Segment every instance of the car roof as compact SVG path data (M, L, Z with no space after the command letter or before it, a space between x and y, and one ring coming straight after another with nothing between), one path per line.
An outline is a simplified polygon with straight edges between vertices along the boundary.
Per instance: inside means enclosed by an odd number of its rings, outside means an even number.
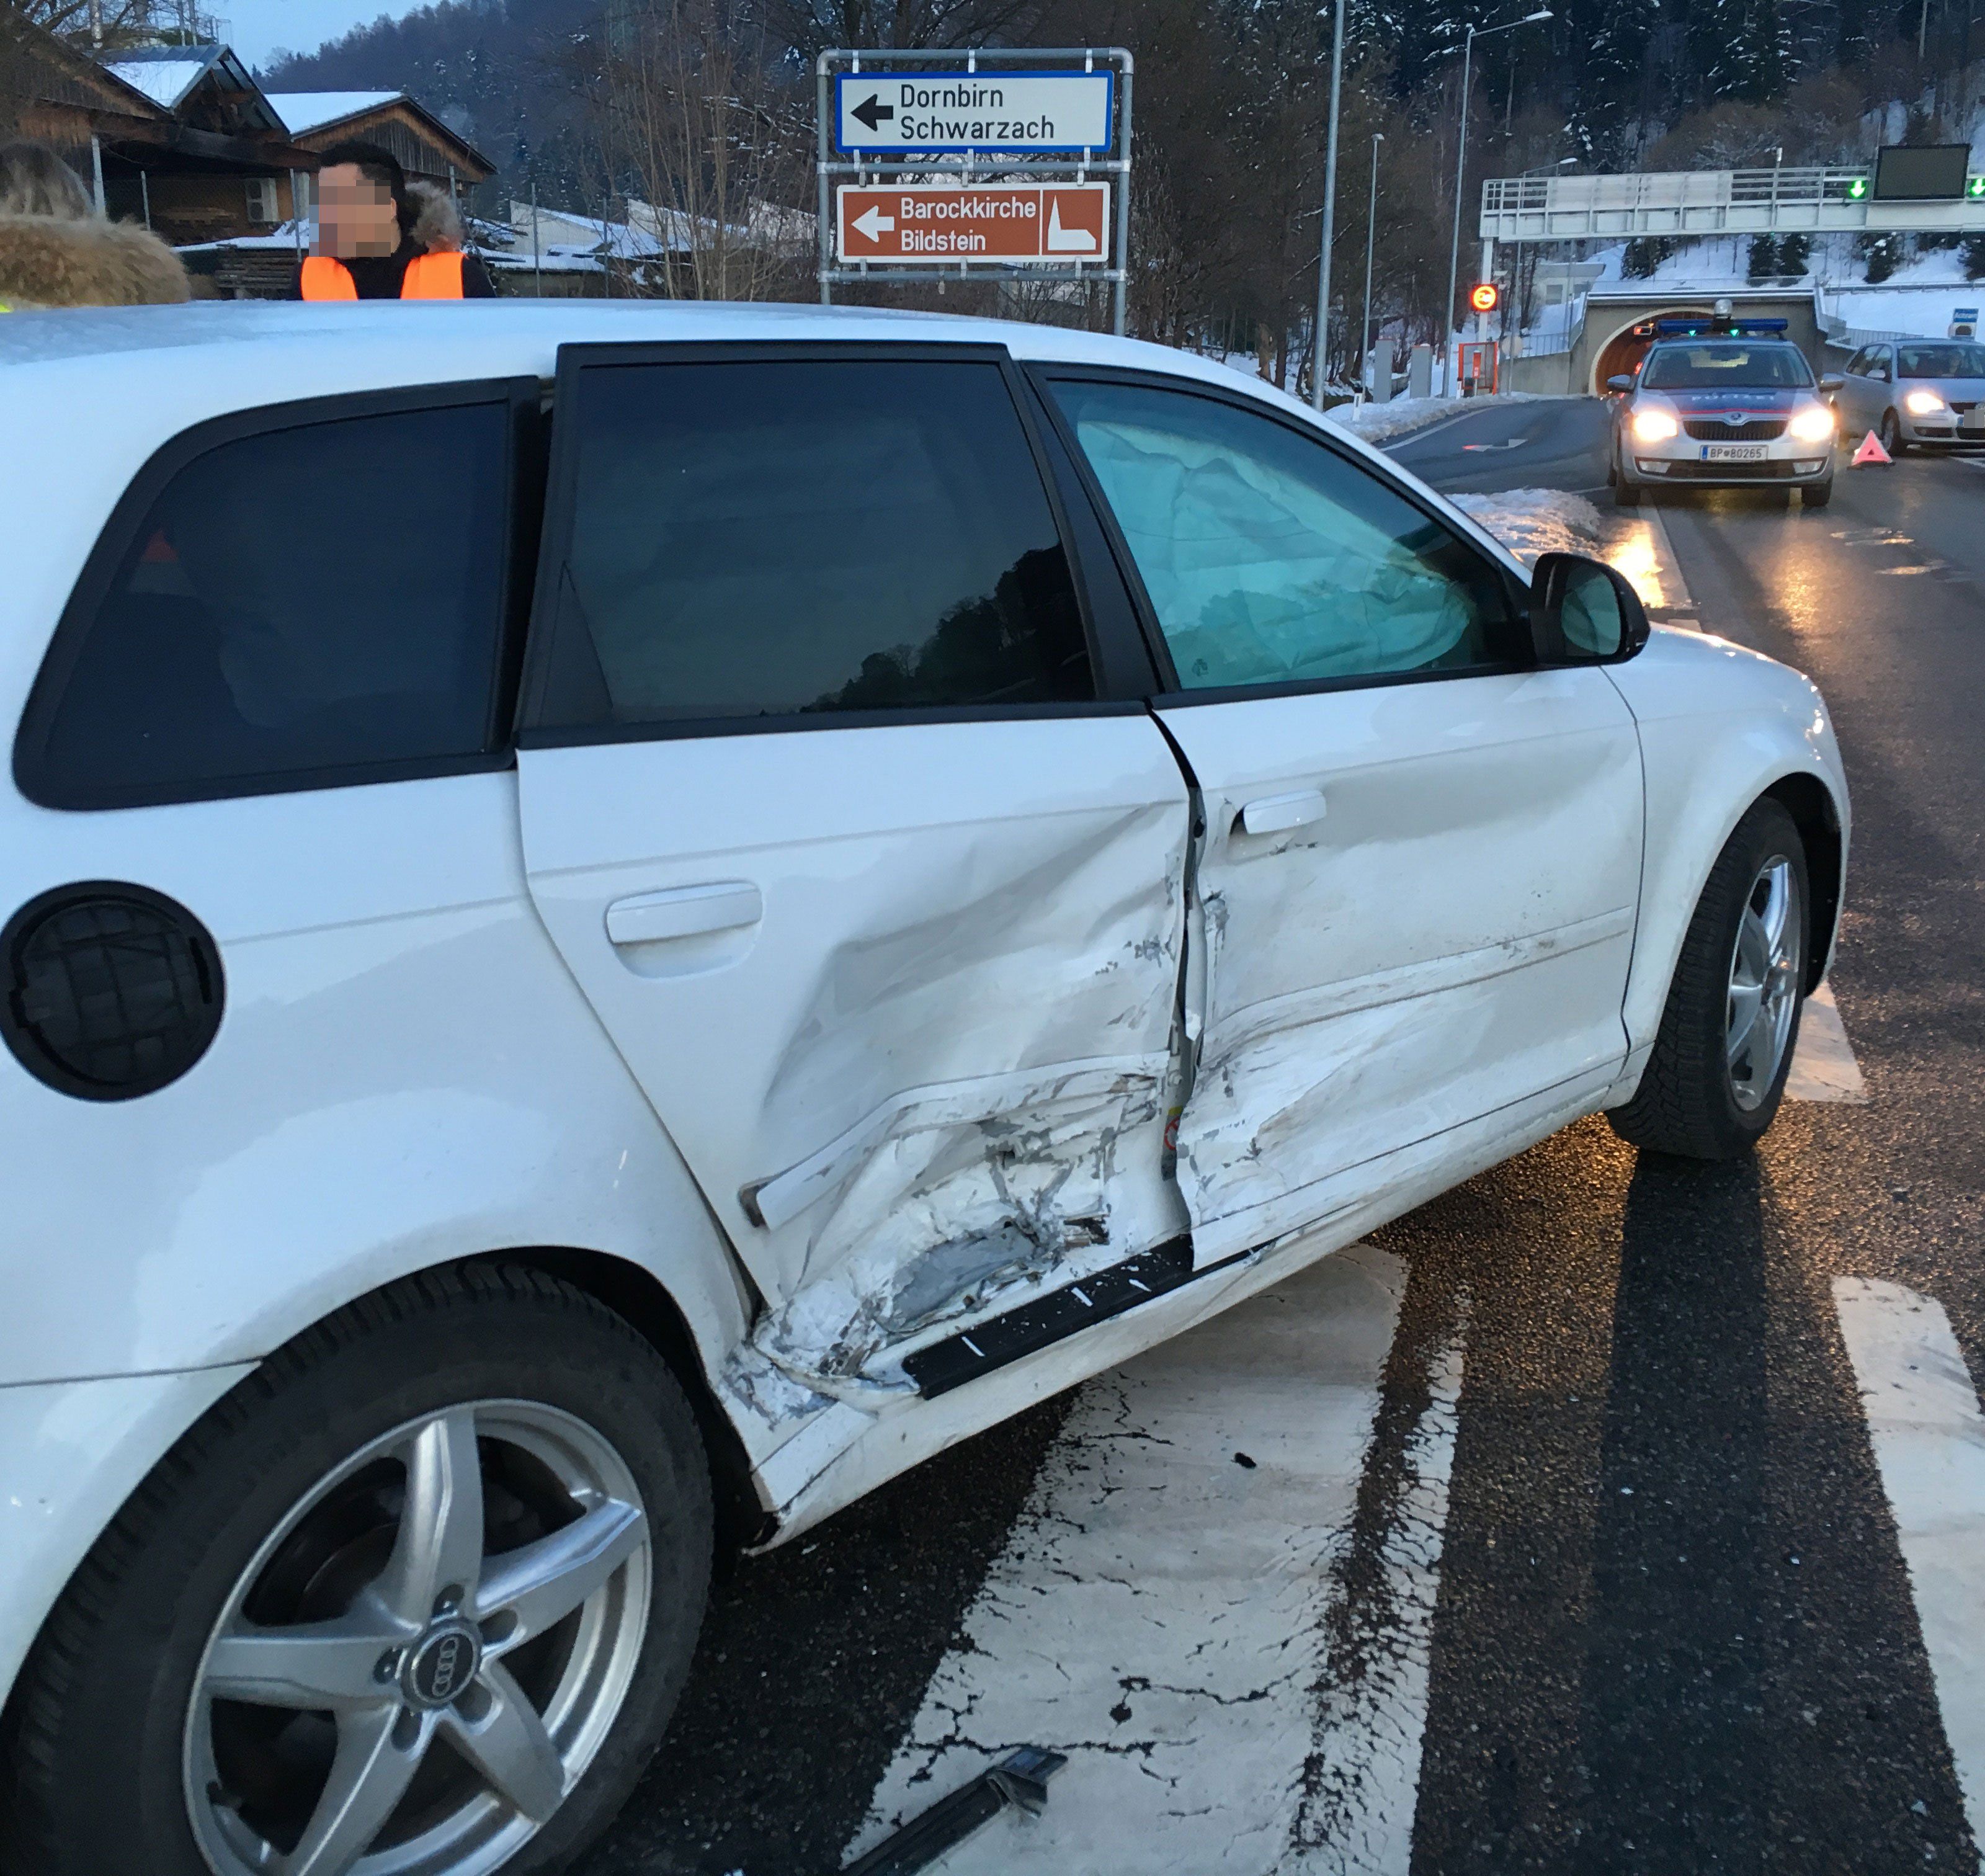
M320 304L271 301L197 302L183 306L25 311L0 317L0 367L13 394L37 368L87 366L115 375L134 365L153 377L168 365L173 376L226 378L277 363L307 378L319 375L311 361L361 351L380 385L512 374L534 368L549 378L563 343L845 341L1003 345L1018 358L1117 365L1204 378L1294 405L1274 388L1193 353L1070 328L930 313L787 304L557 299L501 299L448 302Z

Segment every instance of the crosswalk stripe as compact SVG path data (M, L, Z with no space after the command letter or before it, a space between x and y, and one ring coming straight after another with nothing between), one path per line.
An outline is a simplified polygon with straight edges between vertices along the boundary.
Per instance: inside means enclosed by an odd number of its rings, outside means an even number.
M1861 1394L1881 1481L1895 1519L1953 1763L1974 1837L1985 1844L1985 1418L1963 1354L1942 1305L1896 1283L1868 1279L1837 1276L1832 1284L1836 1310Z
M1408 1440L1405 1486L1389 1515L1381 1552L1382 1582L1372 1600L1372 1620L1333 1622L1338 1642L1325 1661L1317 1717L1316 1747L1282 1871L1295 1876L1409 1876L1427 1706L1433 1622L1454 1454L1468 1309L1464 1292L1454 1327L1430 1363L1429 1403Z
M878 1786L855 1851L1023 1743L1069 1754L1043 1817L1006 1811L943 1861L946 1876L1122 1870L1262 1876L1281 1867L1311 1760L1334 1564L1349 1529L1405 1280L1404 1263L1389 1253L1358 1244L1085 1387L1042 1469L1028 1506L962 1625L964 1637L934 1675L918 1717Z
M1863 1078L1829 984L1822 983L1806 1000L1801 1018L1800 1031L1785 1089L1786 1098L1808 1101L1863 1104L1869 1099Z

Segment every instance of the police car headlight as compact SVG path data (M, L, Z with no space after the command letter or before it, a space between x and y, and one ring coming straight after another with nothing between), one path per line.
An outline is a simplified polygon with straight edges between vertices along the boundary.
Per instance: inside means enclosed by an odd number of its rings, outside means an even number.
M1674 416L1666 410L1651 407L1637 411L1633 415L1631 426L1636 441L1651 444L1668 440L1679 435L1679 425Z
M1832 409L1822 406L1810 406L1799 410L1791 419L1789 427L1790 435L1799 442L1819 443L1830 440L1835 434L1836 419Z
M1908 393L1904 399L1905 408L1913 415L1927 415L1945 412L1948 408L1944 399L1935 392L1926 389L1916 389Z

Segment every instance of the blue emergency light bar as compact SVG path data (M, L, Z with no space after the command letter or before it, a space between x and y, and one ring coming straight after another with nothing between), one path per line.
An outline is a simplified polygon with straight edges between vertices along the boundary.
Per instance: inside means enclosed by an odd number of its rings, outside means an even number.
M1711 315L1697 320L1667 319L1655 321L1655 331L1658 337L1739 337L1782 334L1789 329L1789 322L1785 318L1735 319Z

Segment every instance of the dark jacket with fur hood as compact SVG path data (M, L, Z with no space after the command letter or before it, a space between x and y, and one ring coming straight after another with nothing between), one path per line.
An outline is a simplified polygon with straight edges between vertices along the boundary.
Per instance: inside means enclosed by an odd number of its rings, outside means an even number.
M0 305L16 311L45 308L178 303L190 297L186 274L176 254L155 234L132 223L0 214Z

